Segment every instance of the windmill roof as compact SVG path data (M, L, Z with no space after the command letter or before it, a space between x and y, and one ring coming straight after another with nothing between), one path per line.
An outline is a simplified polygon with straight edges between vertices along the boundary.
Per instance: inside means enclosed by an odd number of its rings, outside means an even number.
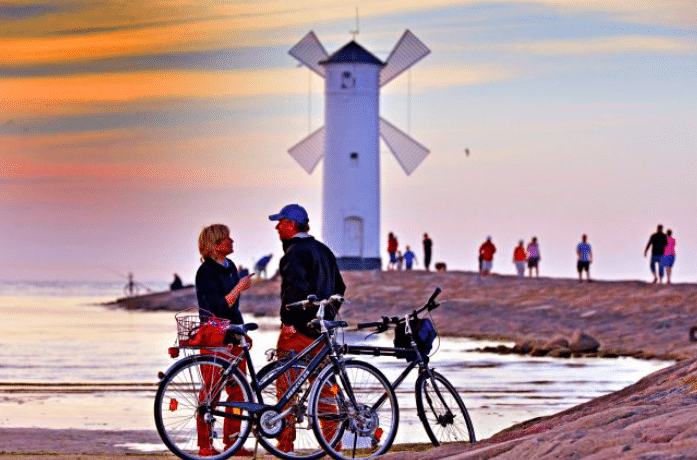
M354 41L352 41L331 55L325 60L319 62L319 64L325 65L326 64L349 63L360 63L377 65L381 66L385 66L385 63L366 50Z

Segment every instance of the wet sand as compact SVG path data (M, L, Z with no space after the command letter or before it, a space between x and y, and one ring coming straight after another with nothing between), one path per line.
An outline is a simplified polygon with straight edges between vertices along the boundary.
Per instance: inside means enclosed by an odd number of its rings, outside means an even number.
M368 272L346 274L348 303L342 308L342 316L350 322L375 320L382 316L400 315L423 304L436 286L443 288L441 307L432 313L442 334L543 344L556 336L569 337L574 331L581 330L597 339L601 350L647 358L678 359L679 363L649 376L632 386L555 415L519 424L474 446L441 448L419 453L401 452L389 454L391 458L519 459L576 458L608 459L653 458L697 458L697 395L697 343L688 341L688 331L697 321L697 284L653 285L638 281L580 283L573 279L522 279L506 276L481 277L473 273ZM130 443L157 442L157 433L146 431L117 432L76 430L0 429L0 458L116 459L177 458L170 454L141 455L128 448ZM242 310L270 316L277 311L278 281L264 281L257 284L245 294ZM175 310L192 301L190 292L182 292Z

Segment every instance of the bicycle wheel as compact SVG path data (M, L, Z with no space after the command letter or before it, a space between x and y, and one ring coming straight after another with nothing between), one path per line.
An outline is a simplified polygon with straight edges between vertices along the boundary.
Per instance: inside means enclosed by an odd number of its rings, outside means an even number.
M314 433L324 450L334 458L340 460L357 458L368 459L387 452L393 443L399 423L399 412L397 398L389 382L379 370L370 364L358 361L344 361L337 366L329 365L322 370L312 388L309 405Z
M442 444L459 442L466 443L474 443L476 439L472 422L463 401L451 383L439 373L432 371L433 379L429 377L428 372L422 372L416 382L416 400L417 412L433 445L438 447Z
M310 383L308 379L301 387L299 392L283 409L284 411L290 409L290 413L286 416L287 431L276 438L267 438L257 431L257 438L260 444L270 453L277 457L287 460L317 460L326 454L318 442L311 428L311 420L308 415L307 409L310 390ZM280 360L269 363L256 374L260 383L263 388L262 392L263 402L267 404L275 404L278 398L277 382L281 381L282 390L288 388L307 367L307 363L299 362L281 375L275 378L275 382L266 383L267 377L271 377L274 371L284 365L286 361ZM288 451L291 446L292 450Z
M211 414L211 410L225 411L226 413L245 416L239 409L219 407L220 400L253 402L251 390L245 376L236 368L225 381L221 376L223 371L230 366L230 362L224 358L212 355L195 355L183 359L170 368L160 382L155 398L154 411L157 430L165 445L175 454L185 460L211 459L222 460L231 456L243 446L251 430L251 420Z

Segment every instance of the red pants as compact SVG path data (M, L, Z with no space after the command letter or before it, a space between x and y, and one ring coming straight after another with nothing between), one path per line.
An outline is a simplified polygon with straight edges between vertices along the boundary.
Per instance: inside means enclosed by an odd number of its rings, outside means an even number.
M293 352L293 354L297 354L301 352L315 340L296 331L292 326L282 325L281 330L277 344L277 350L284 352ZM289 452L293 450L293 442L296 440L295 417L292 413L286 417L287 427L281 434L279 438L278 446L280 450ZM290 386L295 380L300 372L296 369L292 368L276 380L277 397L280 399L286 392ZM334 436L338 427L338 422L327 422L322 424L322 429L325 439L331 440ZM319 409L323 411L332 411L336 412L338 410L335 405L324 403L319 403ZM334 396L327 387L321 391L322 400L332 400ZM315 356L321 349L323 345L319 344L309 355L311 357ZM292 399L289 404L293 403Z
M199 392L199 402L203 402L214 389L213 387L217 384L220 374L220 368L209 365L202 365L201 368L202 373L203 385ZM241 424L241 420L225 417L223 424L223 441L226 446L233 444L236 441L236 437L240 430ZM197 412L197 421L198 443L200 449L211 448L211 438L210 427ZM242 390L238 385L232 386L229 385L224 389L227 394L226 402L242 401L244 397ZM209 354L229 359L229 355L202 349L200 354ZM242 347L236 346L231 349L231 355L239 356L242 352ZM239 369L246 374L246 361L242 360L239 365ZM215 408L221 395L218 395L215 401L212 402L211 408ZM234 409L229 407L225 409L227 413L233 413Z

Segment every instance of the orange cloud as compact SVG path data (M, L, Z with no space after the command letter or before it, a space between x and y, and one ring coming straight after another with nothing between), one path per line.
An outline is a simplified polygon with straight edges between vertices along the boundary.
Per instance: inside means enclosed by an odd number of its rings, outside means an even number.
M11 79L0 80L4 90L4 108L8 117L15 118L32 115L56 115L72 113L92 113L105 110L104 104L175 98L204 98L226 96L253 96L286 93L301 93L305 91L307 74L297 69L271 69L255 71L176 71L152 71L112 74L99 74Z

